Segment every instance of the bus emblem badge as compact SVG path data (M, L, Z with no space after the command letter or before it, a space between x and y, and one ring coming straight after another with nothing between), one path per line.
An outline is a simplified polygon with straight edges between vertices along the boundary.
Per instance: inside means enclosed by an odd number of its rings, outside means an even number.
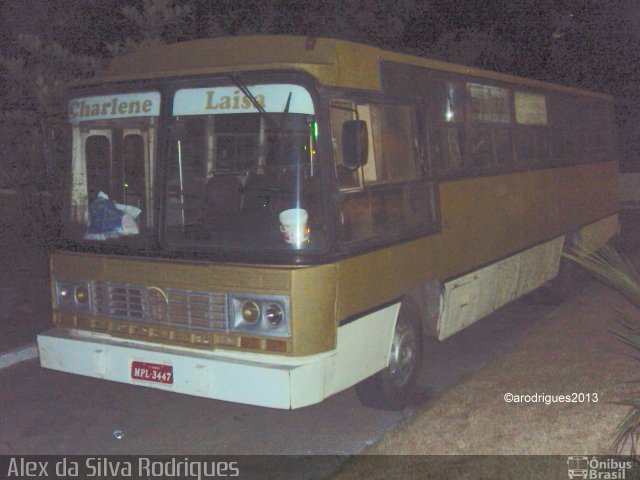
M148 287L146 294L147 299L146 306L146 314L150 316L154 320L159 321L163 321L167 318L168 308L168 298L164 291L157 287Z

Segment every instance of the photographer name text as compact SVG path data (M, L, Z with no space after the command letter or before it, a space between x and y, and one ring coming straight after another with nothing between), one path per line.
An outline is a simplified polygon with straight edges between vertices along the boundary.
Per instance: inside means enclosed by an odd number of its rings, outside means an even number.
M152 478L156 477L200 480L210 478L238 477L240 473L238 462L193 460L186 457L179 459L175 458L159 460L142 457L137 458L133 461L111 459L107 457L89 457L80 461L63 458L54 461L33 461L23 458L11 458L5 478L25 479L62 478L74 479L81 478Z

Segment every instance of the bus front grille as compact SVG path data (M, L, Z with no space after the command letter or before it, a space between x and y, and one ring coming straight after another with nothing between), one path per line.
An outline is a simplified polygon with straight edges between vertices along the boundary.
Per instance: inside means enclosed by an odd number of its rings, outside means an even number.
M150 288L138 285L94 282L92 286L93 294L92 312L96 315L117 319L132 321L153 325L157 325L179 327L203 331L227 331L226 317L227 301L225 294L187 290Z

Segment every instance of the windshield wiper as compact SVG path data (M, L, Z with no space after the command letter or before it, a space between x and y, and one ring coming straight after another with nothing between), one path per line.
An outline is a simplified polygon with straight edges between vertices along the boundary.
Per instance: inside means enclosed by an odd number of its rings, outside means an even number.
M253 94L248 87L238 75L235 74L230 76L230 77L233 82L249 100L259 113L262 118L275 130L280 133L281 129L278 125L257 100Z
M288 115L292 96L292 92L289 92L285 106L283 112L282 118L280 124L280 131L284 130L285 121Z

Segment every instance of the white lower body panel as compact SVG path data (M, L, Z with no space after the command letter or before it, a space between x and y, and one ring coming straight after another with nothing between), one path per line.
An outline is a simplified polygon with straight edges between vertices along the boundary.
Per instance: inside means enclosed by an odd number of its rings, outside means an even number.
M439 340L443 340L458 332L508 303L529 293L557 276L566 236L562 235L546 242L447 282L443 286L440 302L440 310L437 326L437 333ZM582 253L587 254L602 246L618 232L618 215L615 214L585 226L575 233L570 240L570 247L579 246Z
M338 329L337 348L329 352L305 357L293 357L218 350L211 352L175 347L167 347L141 342L118 339L109 336L57 329L38 335L38 345L41 365L46 368L124 383L146 386L174 392L216 399L282 409L297 408L317 403L334 394L349 387L386 367L388 363L395 322L399 309L398 303L363 317ZM133 379L131 373L132 362L143 362L171 366L173 371L173 384L165 384Z
M442 340L454 334L506 304L534 290L556 276L564 241L564 235L555 239L445 283L442 295L442 309L437 326L438 338Z

